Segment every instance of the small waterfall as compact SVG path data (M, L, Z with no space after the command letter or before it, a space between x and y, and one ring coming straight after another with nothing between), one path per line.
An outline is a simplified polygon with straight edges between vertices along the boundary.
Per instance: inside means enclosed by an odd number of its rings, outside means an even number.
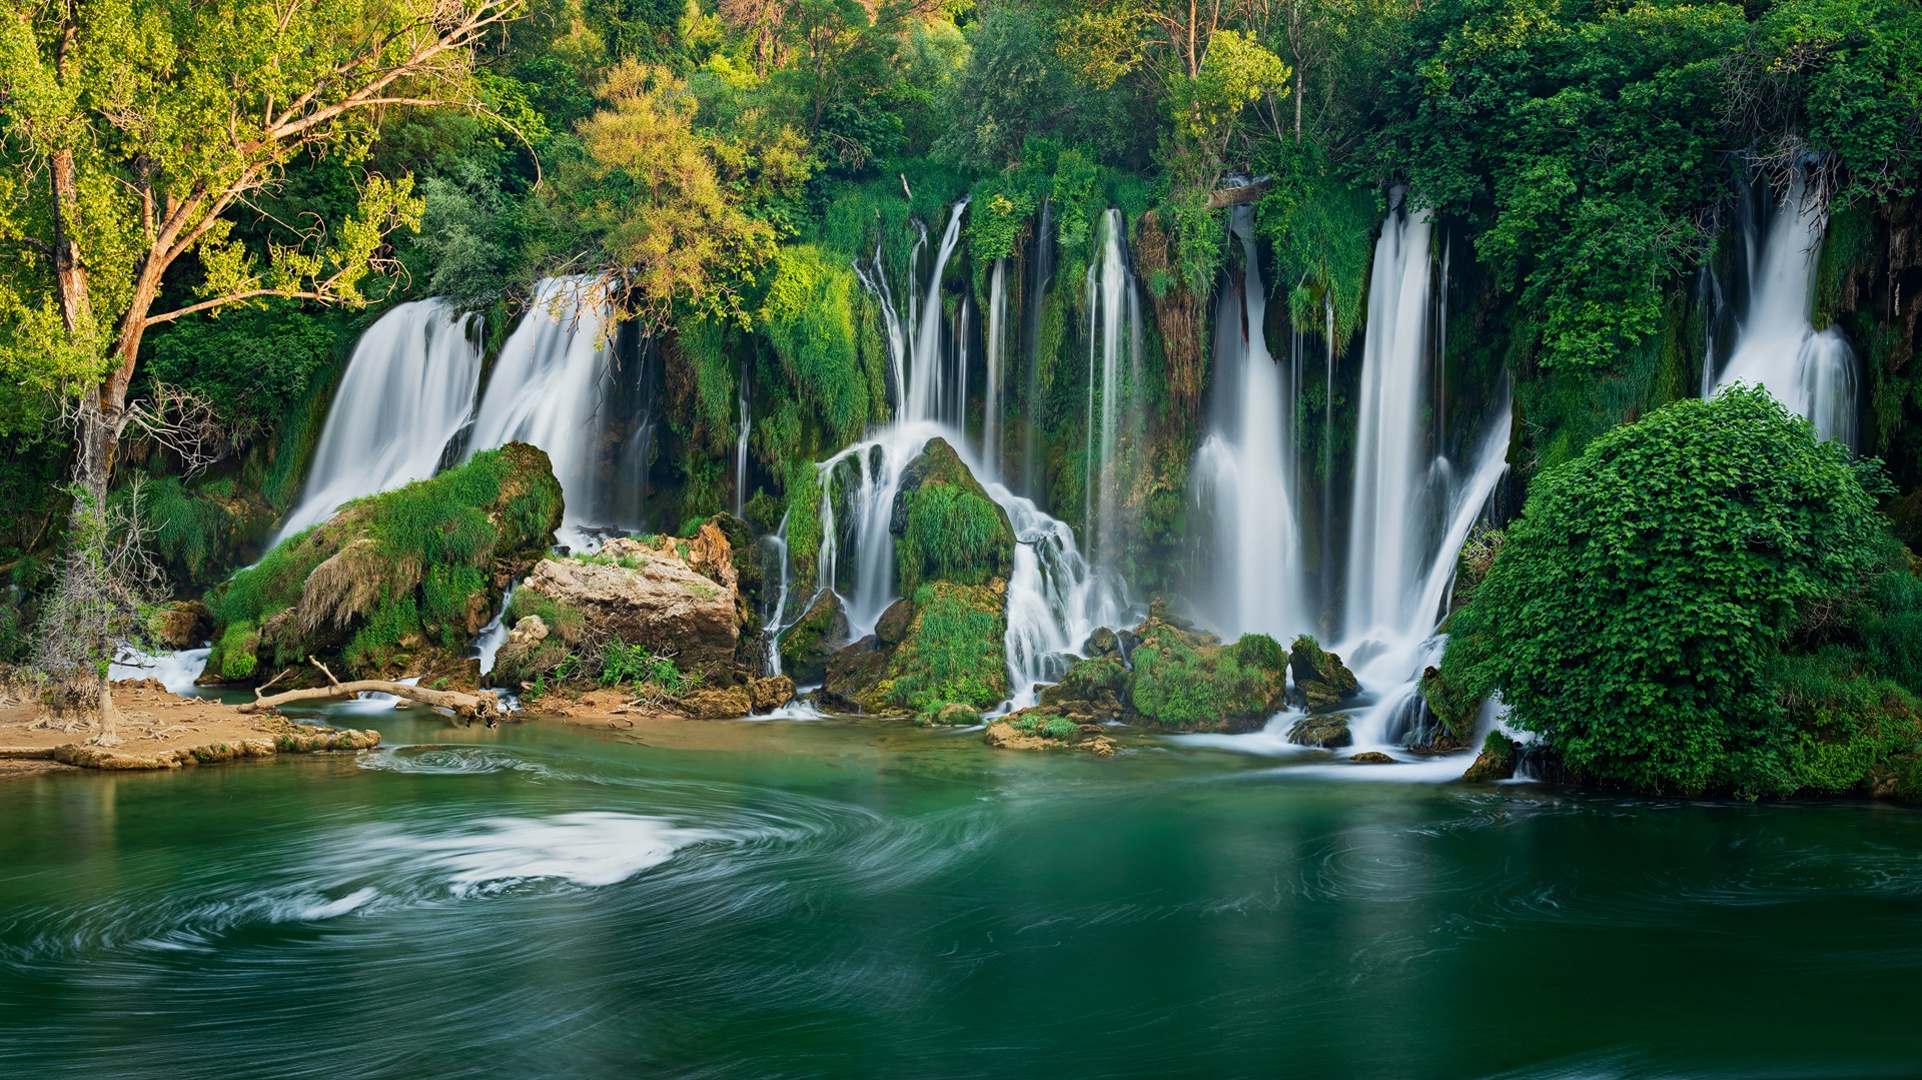
M504 345L474 425L470 454L517 440L537 445L548 453L566 500L563 542L576 546L590 544L593 529L635 530L643 526L642 502L655 425L646 361L649 349L617 349L608 309L585 277L546 279L537 286L534 301Z
M1853 351L1838 326L1817 332L1812 326L1815 274L1828 215L1823 193L1810 185L1805 169L1795 168L1784 200L1761 213L1745 212L1743 224L1748 257L1749 287L1747 315L1741 322L1730 358L1715 384L1715 390L1737 383L1760 384L1792 411L1811 419L1821 437L1857 446L1857 381Z
M1042 319L1047 291L1052 282L1055 253L1051 198L1045 198L1042 204L1035 241L1035 258L1032 272L1028 275L1029 295L1023 309L1023 335L1022 352L1027 367L1023 401L1024 423L1021 487L1027 497L1040 501L1042 481L1038 420L1040 413L1040 352L1042 345Z
M792 565L786 540L787 518L785 514L775 534L764 538L764 579L768 561L779 567L779 585L771 608L763 611L763 626L769 638L766 675L771 677L783 674L780 652L780 637L787 628L786 616L791 588Z
M1266 633L1285 643L1314 624L1300 563L1301 539L1294 433L1296 376L1286 376L1268 350L1264 333L1267 294L1261 276L1251 206L1234 208L1230 225L1242 245L1245 267L1239 286L1221 289L1215 332L1215 396L1210 427L1196 456L1195 475L1202 498L1212 511L1215 545L1215 595L1211 598L1213 621L1228 634Z
M734 515L740 518L743 514L746 500L747 474L749 455L749 442L752 424L750 374L748 364L745 358L740 365L737 396L738 414L738 433L735 454Z
M908 344L912 352L906 362L908 383L907 406L899 419L909 422L945 419L952 410L950 398L965 398L965 385L957 387L941 376L947 373L943 358L941 282L961 235L961 222L967 203L963 200L955 204L939 246L924 303L919 304L918 314L913 304L917 296L911 292L911 316L915 325L914 336Z
M1399 192L1374 251L1362 369L1345 604L1345 632L1351 639L1377 631L1391 635L1402 634L1419 585L1423 557L1430 550L1434 504L1429 487L1432 419L1427 410L1431 222L1427 211L1410 212Z
M1141 332L1138 298L1126 255L1124 223L1119 209L1109 208L1101 219L1097 241L1098 258L1091 260L1086 283L1087 294L1089 355L1085 453L1087 464L1084 531L1092 562L1110 572L1115 567L1121 540L1116 454L1123 428L1132 418L1123 414L1124 399L1132 395L1138 383ZM1123 387L1124 369L1130 383Z
M982 459L989 469L997 474L1001 472L1003 456L1001 426L1003 408L1003 368L1006 359L1007 315L1007 261L1005 257L995 261L989 280L989 304L985 348L986 381L983 412L982 439Z
M505 621L505 615L512 601L514 584L510 584L504 591L499 610L478 634L473 647L479 660L480 674L484 677L492 672L498 652L507 640L510 630Z
M446 446L471 418L481 367L481 352L470 336L471 320L440 298L398 304L367 329L357 342L325 422L300 504L287 516L278 536L284 537L327 520L344 503L433 476Z
M1078 552L1071 528L1065 523L1040 511L1033 502L996 483L987 485L990 496L1007 511L1017 539L1007 597L1008 630L1005 636L1013 709L1036 704L1035 685L1058 681L1094 629L1119 625L1123 614L1114 589L1108 588Z

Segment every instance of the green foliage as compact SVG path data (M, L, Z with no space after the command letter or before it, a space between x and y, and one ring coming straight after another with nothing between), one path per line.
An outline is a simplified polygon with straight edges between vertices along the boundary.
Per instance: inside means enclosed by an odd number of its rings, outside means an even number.
M1209 645L1167 624L1153 623L1132 653L1133 671L1129 700L1143 718L1164 728L1183 731L1220 727L1225 723L1267 714L1282 687L1278 669L1267 668L1281 647L1266 635L1251 635L1243 640L1253 643L1244 657L1241 645L1225 647Z
M823 529L820 513L822 494L819 472L812 464L803 462L792 466L787 485L787 531L788 555L800 580L814 581L823 539Z
M869 420L871 402L857 353L853 309L857 286L853 271L844 261L831 259L812 244L783 247L775 262L774 275L757 316L757 325L781 358L785 372L801 399L811 404L827 428L842 442L854 439Z
M1512 526L1473 602L1455 614L1442 672L1472 697L1499 688L1522 728L1537 732L1574 772L1647 790L1692 792L1719 787L1764 794L1793 790L1796 782L1786 757L1788 718L1770 680L1801 611L1858 589L1875 569L1878 540L1886 528L1874 511L1874 465L1859 465L1759 390L1736 389L1707 402L1682 401L1593 441L1578 459L1536 477L1522 518Z
M398 653L416 642L422 631L422 616L414 594L409 592L396 597L386 598L376 606L348 643L343 655L350 669L360 671L376 669L384 666Z
M645 647L616 641L608 643L602 654L599 682L605 687L623 683L636 684L652 683L669 694L680 694L688 687L688 681L676 668L671 658L657 655Z
M918 713L946 703L959 702L984 710L1004 700L1008 691L1004 637L1006 626L999 599L986 589L939 582L923 585L913 593L914 615L910 630L888 667L893 680L886 696L891 703Z
M1363 321L1374 234L1381 217L1380 194L1369 186L1347 180L1335 171L1317 146L1282 143L1268 170L1276 184L1258 203L1258 225L1274 252L1273 287L1285 291L1293 324L1326 337L1325 306L1332 304L1334 317L1332 348L1344 349Z
M1070 741L1079 734L1079 726L1073 721L1063 716L1045 713L1028 712L1010 719L1006 722L1017 731L1057 741Z
M553 637L570 644L578 643L583 640L586 629L585 617L573 605L551 598L535 589L516 590L509 602L504 615L504 622L510 626L529 615L539 617L548 628Z
M261 309L234 311L215 317L191 317L163 327L149 338L151 353L145 368L148 378L200 394L213 404L220 420L244 440L269 430L300 399L331 362L334 334L330 325L284 301Z
M904 534L896 544L903 592L912 592L923 579L947 580L969 585L984 585L993 576L1007 573L1010 537L999 508L978 493L960 487L932 483L922 486L912 497Z

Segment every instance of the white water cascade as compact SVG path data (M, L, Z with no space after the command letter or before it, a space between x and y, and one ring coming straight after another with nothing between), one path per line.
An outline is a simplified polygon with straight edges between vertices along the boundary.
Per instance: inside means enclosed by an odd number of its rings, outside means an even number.
M924 291L909 286L909 316L904 327L897 319L883 258L857 268L861 282L883 307L897 385L906 388L896 418L869 438L835 454L820 465L823 492L820 513L823 533L817 587L840 592L853 635L867 635L896 596L891 514L904 469L935 438L944 438L980 480L989 497L1007 512L1018 541L1007 594L1009 672L1015 706L1032 701L1032 684L1060 677L1063 654L1073 653L1094 629L1120 620L1114 594L1082 559L1069 526L1040 511L1031 500L1013 494L1002 482L997 469L962 432L967 386L966 353L960 342L944 341L944 327L958 334L968 330L966 302L951 325L942 316L942 281L959 240L964 204L957 204L940 239ZM844 507L848 521L837 520L836 505Z
M1445 464L1445 459L1431 456L1432 417L1427 414L1431 222L1427 211L1411 212L1400 198L1383 225L1374 253L1361 375L1353 504L1347 562L1344 630L1351 640L1378 633L1393 636L1404 632L1420 586L1423 562L1434 540L1433 464Z
M1210 427L1196 455L1195 475L1201 500L1212 512L1215 553L1215 595L1206 598L1214 624L1230 636L1246 633L1266 633L1285 644L1315 625L1301 568L1301 535L1293 425L1301 350L1293 350L1294 372L1286 373L1267 349L1264 331L1267 298L1252 228L1252 207L1234 208L1230 226L1241 241L1246 265L1239 286L1221 289L1215 333L1215 399Z
M1096 238L1098 257L1090 262L1086 283L1089 320L1088 403L1086 421L1086 528L1090 561L1112 574L1122 537L1119 516L1119 476L1116 467L1117 450L1125 428L1133 425L1134 410L1123 411L1122 403L1140 383L1141 341L1142 337L1138 297L1126 256L1125 225L1120 211L1111 207L1102 217Z
M1748 311L1739 328L1729 361L1714 385L1716 391L1736 383L1759 384L1792 411L1809 418L1821 436L1852 446L1857 444L1857 382L1854 354L1840 329L1833 326L1818 332L1812 326L1815 276L1821 243L1827 224L1827 208L1821 192L1810 185L1804 168L1795 168L1785 199L1762 215L1745 214L1749 283Z
M470 319L439 298L399 304L368 328L357 342L324 425L300 504L289 514L278 535L284 537L327 520L344 503L433 476L449 442L471 417L481 368L481 351L470 335Z
M1006 363L1009 331L1007 315L1007 258L997 259L989 276L989 303L985 334L985 387L981 446L983 461L991 471L1000 474L1003 460L1001 421L1004 404L1002 398L1005 381L1003 369Z
M739 428L735 452L734 515L739 518L743 514L747 497L746 490L748 478L749 444L752 427L752 398L748 365L745 358L740 365L737 398Z
M639 529L642 524L641 505L654 422L646 397L628 392L637 384L646 389L640 372L621 372L622 360L614 346L606 305L594 296L589 279L574 277L542 280L536 288L534 301L504 345L474 425L469 454L519 440L547 451L567 503L561 541L574 546L591 545L593 528Z

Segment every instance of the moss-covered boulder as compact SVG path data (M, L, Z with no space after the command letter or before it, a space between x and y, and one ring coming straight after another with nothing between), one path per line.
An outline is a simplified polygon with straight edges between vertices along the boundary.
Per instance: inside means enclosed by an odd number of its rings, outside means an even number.
M195 601L176 601L158 605L147 614L146 627L149 635L155 645L172 650L183 650L197 647L211 639L214 631L214 619L211 611L204 602Z
M990 722L984 730L984 741L991 747L998 749L1025 750L1080 749L1101 757L1113 757L1117 744L1096 726L1077 722L1072 718L1046 706L1038 706L1015 712Z
M912 597L908 626L899 643L890 647L873 634L837 653L830 663L824 690L838 706L881 715L918 715L954 702L986 710L1007 699L1009 691L1005 646L1005 583L997 578L985 586L969 586L940 580L922 585Z
M1130 673L1116 656L1096 656L1077 661L1057 683L1043 688L1038 696L1041 705L1061 710L1084 719L1096 718L1105 719L1117 718L1123 714Z
M215 620L214 647L202 679L211 682L259 682L286 670L285 686L321 679L305 662L311 654L341 676L436 675L472 685L479 668L464 656L468 643L490 619L508 582L526 573L550 546L562 516L562 493L545 451L512 442L433 478L348 504L327 522L295 535L209 593L207 602Z
M1472 735L1480 714L1484 698L1471 692L1457 680L1449 678L1443 671L1433 666L1425 668L1419 683L1419 690L1430 711L1434 714L1445 732L1458 739L1466 738Z
M1006 579L1011 570L1015 536L1006 512L989 498L985 490L945 440L936 437L905 468L891 509L890 530L895 539L902 594L912 597L923 581L940 580L981 587L996 578Z
M1321 649L1315 637L1304 635L1294 641L1288 655L1288 665L1293 676L1297 703L1309 709L1324 708L1354 697L1359 693L1359 685L1353 674L1343 665L1339 656Z
M1135 632L1141 641L1130 652L1133 664L1128 693L1131 718L1169 730L1237 732L1258 729L1268 717L1285 706L1287 654L1267 635L1245 635L1233 645L1222 646L1213 635L1198 632L1175 620L1159 617L1152 614Z
M817 593L804 613L780 634L778 645L783 670L801 685L820 683L827 674L830 658L849 643L850 629L841 597L832 590L824 589Z

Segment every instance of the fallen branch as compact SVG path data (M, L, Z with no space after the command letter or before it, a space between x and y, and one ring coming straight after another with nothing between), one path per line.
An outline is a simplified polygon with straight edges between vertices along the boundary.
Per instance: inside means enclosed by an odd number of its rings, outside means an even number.
M1243 185L1212 190L1209 194L1208 208L1212 210L1242 205L1255 201L1273 187L1274 181L1270 178L1263 178Z
M236 707L240 713L252 713L292 702L350 697L363 692L384 693L451 711L458 722L469 723L479 720L491 727L498 723L502 713L494 691L482 691L476 694L431 689L384 680L359 680L342 683L334 679L324 666L314 662L330 679L329 686L294 690L263 697Z

